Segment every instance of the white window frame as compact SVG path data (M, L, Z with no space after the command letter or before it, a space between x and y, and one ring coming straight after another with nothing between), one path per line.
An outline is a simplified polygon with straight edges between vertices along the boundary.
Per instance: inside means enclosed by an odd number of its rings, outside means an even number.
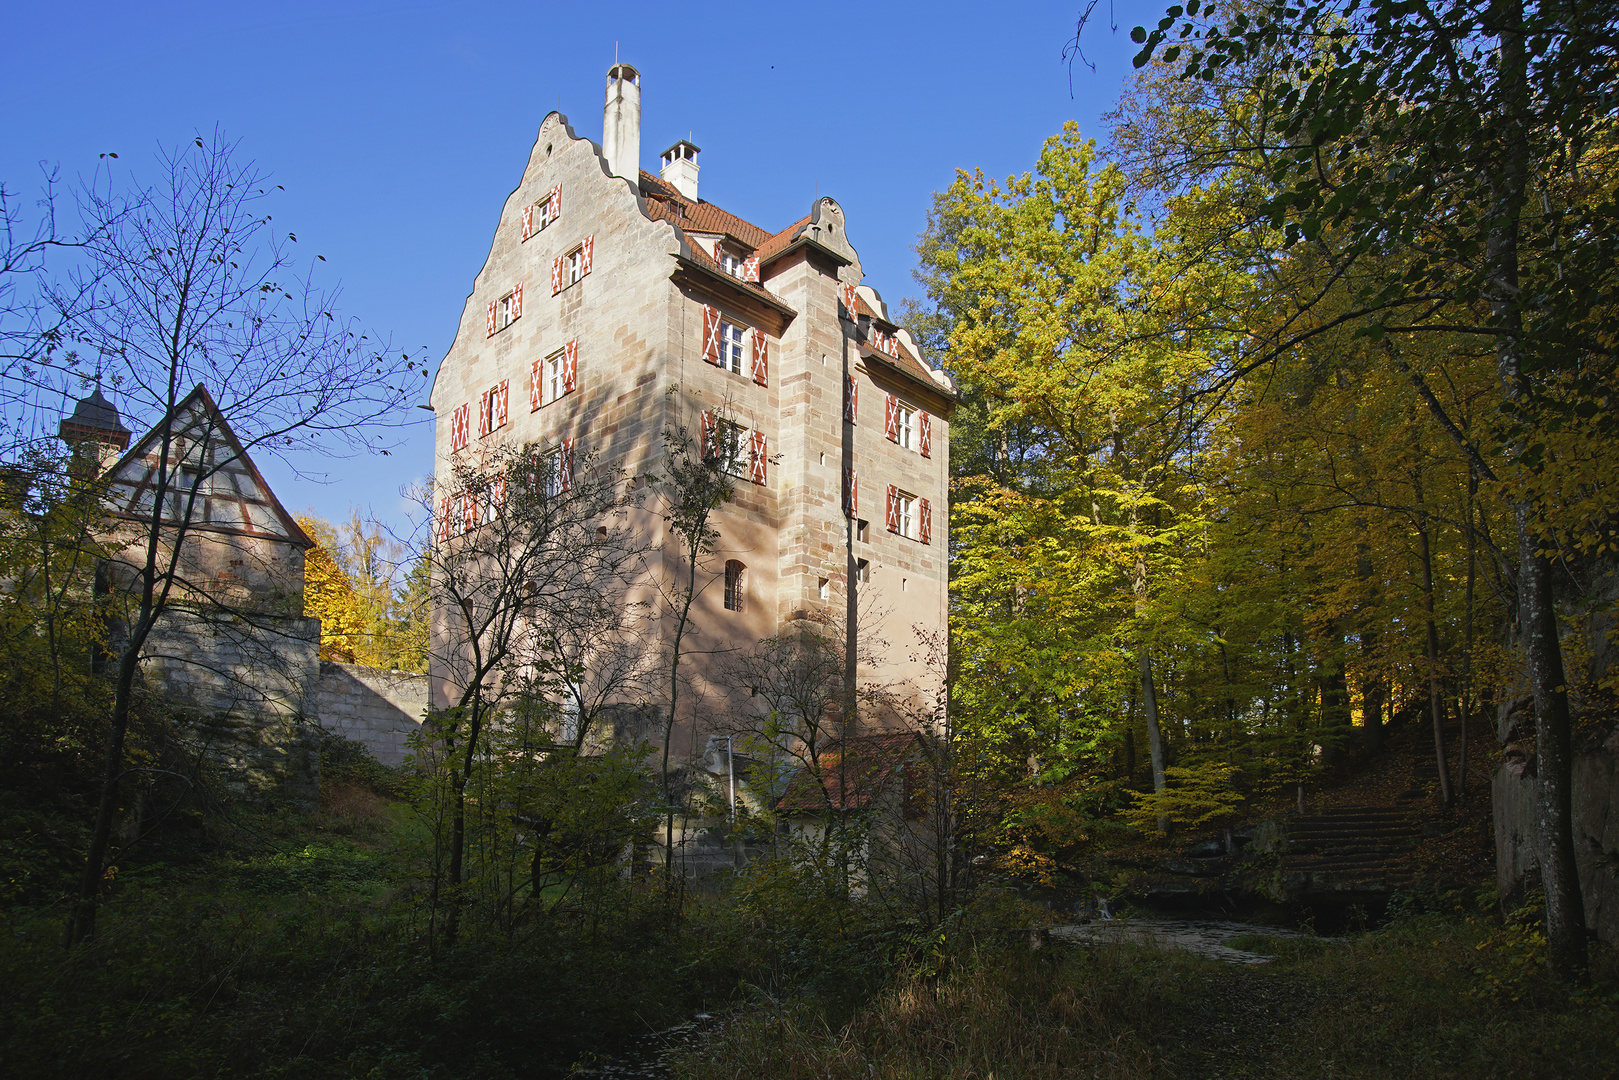
M563 271L561 281L561 287L565 289L581 281L583 277L583 250L582 245L563 256Z
M916 410L900 401L896 401L897 429L898 434L897 445L907 450L913 449L913 433L915 422Z
M496 332L503 330L513 324L519 316L513 313L515 290L506 294L497 301L496 310Z
M545 358L542 374L543 379L541 401L542 406L550 404L566 395L564 378L566 359L566 349Z
M745 479L749 478L751 461L750 454L752 430L733 421L725 420L716 420L713 437L720 446L728 433L734 432L736 440L729 459L724 462L724 471L733 476Z
M746 350L747 328L723 318L720 323L719 346L721 362L719 366L723 369L739 375L743 374Z
M560 215L553 216L551 213L552 203L549 193L546 198L534 204L535 208L534 221L534 233L538 233L556 220Z
M721 270L725 273L738 279L743 277L745 260L729 251L721 249L718 261Z
M915 523L915 512L917 496L904 491L896 490L896 513L899 525L898 535L912 539L916 538Z

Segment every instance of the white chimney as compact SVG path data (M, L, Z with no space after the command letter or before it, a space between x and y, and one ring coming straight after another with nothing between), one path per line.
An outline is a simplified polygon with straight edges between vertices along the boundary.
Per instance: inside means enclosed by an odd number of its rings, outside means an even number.
M610 172L639 186L640 100L639 73L631 65L619 63L613 66L607 74L602 147Z
M694 203L698 201L698 177L699 167L695 160L700 149L688 140L680 140L661 154L661 177L675 188L685 198Z

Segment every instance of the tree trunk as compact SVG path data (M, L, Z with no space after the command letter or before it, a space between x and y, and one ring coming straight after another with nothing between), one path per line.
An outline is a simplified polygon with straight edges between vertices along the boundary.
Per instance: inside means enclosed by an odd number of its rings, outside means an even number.
M1154 792L1161 795L1167 788L1164 747L1153 679L1152 663L1144 647L1139 652L1139 665L1142 688L1142 698L1149 740ZM1160 836L1167 835L1169 826L1168 815L1160 811L1157 826Z
M1546 926L1552 969L1562 978L1584 980L1588 961L1582 894L1575 857L1571 799L1571 719L1557 624L1550 562L1541 552L1539 508L1528 494L1512 498L1519 553L1517 608L1535 710L1537 745L1539 860L1546 903ZM1499 76L1505 107L1502 123L1502 150L1495 179L1496 203L1487 239L1491 311L1500 332L1496 340L1497 367L1505 398L1511 405L1530 406L1532 393L1524 371L1524 333L1519 280L1518 228L1529 179L1529 146L1525 127L1530 106L1522 0L1502 0L1497 9L1500 27ZM1520 438L1509 447L1509 456L1521 462L1525 448Z
M1474 507L1478 486L1478 473L1470 464L1466 513L1465 537L1467 566L1464 605L1464 631L1462 685L1458 702L1461 726L1456 794L1458 804L1465 805L1465 798L1468 761L1468 732L1472 713L1474 625L1477 558L1476 533L1474 527Z
M1445 742L1443 730L1444 710L1438 674L1439 650L1435 610L1431 547L1426 527L1420 524L1417 528L1422 579L1429 702L1441 802L1446 807L1452 806L1454 799L1448 768Z

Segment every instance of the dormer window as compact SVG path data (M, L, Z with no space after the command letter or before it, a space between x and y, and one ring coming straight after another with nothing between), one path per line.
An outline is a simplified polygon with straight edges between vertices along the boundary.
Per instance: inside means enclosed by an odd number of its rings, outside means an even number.
M718 256L718 261L721 269L726 273L739 279L743 277L744 260L740 257L727 250L720 249Z

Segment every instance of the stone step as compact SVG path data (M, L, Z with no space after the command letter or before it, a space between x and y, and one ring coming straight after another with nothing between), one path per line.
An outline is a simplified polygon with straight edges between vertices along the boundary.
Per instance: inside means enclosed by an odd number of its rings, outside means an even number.
M1315 845L1293 845L1288 854L1300 856L1384 856L1403 853L1412 849L1415 843L1398 845L1375 844Z

